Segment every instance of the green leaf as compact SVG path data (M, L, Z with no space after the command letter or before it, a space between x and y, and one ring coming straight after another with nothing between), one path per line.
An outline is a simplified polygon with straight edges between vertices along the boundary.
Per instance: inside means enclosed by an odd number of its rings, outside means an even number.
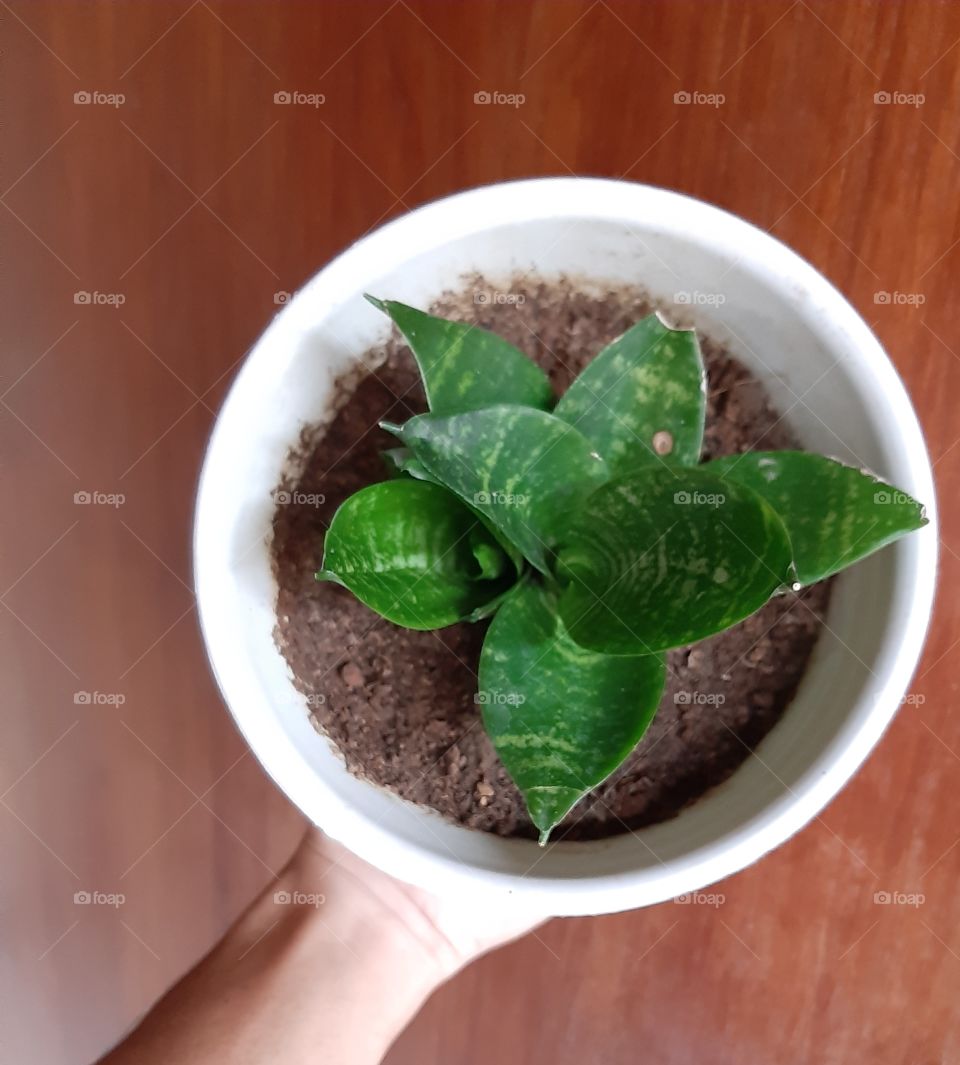
M713 460L702 468L725 479L749 487L767 500L782 519L791 541L798 580L805 586L834 574L902 536L927 524L923 506L906 494L866 472L819 455L795 451L755 452Z
M492 542L490 535L485 527L478 521L470 533L470 539L471 549L479 568L479 579L492 580L502 576L509 563L507 557L496 542Z
M402 447L388 449L382 452L383 458L389 470L395 475L407 474L415 479L431 481L437 483L414 456L409 448Z
M615 654L654 652L685 645L728 628L754 612L775 592L792 583L791 547L784 526L772 508L752 490L698 469L669 469L650 466L603 486L592 495L566 534L558 552L558 575L566 583L559 610L572 637L584 647Z
M317 579L333 580L345 586L366 605L397 625L422 630L441 628L466 618L498 598L515 579L505 565L495 567L492 553L501 550L473 513L448 491L432 483L403 478L371 485L350 496L337 510L325 537L323 563ZM499 575L495 580L483 578L495 569ZM481 547L486 557L482 563L477 558Z
M548 555L571 510L582 504L588 493L608 478L606 465L583 435L563 421L547 413L520 406L504 405L446 417L423 415L412 418L401 427L391 427L431 475L479 511L541 572L548 573Z
M556 405L555 414L578 428L592 442L616 474L640 463L661 462L674 465L696 465L699 461L704 428L706 404L705 371L695 331L670 329L654 314L640 321L599 353L580 374Z
M389 468L398 476L405 474L417 479L442 484L439 480L430 474L409 448L391 448L382 453ZM520 553L494 525L491 521L474 506L467 504L470 510L474 513L497 542L502 550L513 564L517 576L523 570L523 557ZM391 432L399 433L402 427L384 423L385 428L389 425Z
M588 651L569 638L556 611L556 599L540 585L529 583L517 588L493 619L480 656L478 701L482 707L483 723L504 765L523 794L529 812L545 843L551 830L583 796L610 775L636 746L656 712L664 687L665 664L663 655L611 656Z
M391 318L407 340L419 367L430 409L434 414L445 415L474 410L505 402L549 410L555 401L549 380L542 370L509 342L479 327L435 317L399 302L390 300L383 301L367 295L367 299Z

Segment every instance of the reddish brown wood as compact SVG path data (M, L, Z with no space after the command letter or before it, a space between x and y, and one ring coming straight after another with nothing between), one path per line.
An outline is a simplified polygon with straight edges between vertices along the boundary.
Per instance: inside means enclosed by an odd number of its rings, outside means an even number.
M474 966L435 997L391 1054L392 1065L457 1062L836 1063L867 1061L915 1065L960 1060L955 990L960 982L960 840L954 801L960 776L960 719L955 713L958 662L960 305L953 292L960 261L960 7L937 3L625 3L620 0L440 3L417 0L307 4L10 1L2 11L2 323L0 453L4 475L0 675L7 720L2 747L3 933L0 1056L6 1062L81 1063L101 1051L215 937L290 850L302 821L262 775L222 709L204 660L191 597L189 544L193 491L204 442L233 369L274 310L274 292L292 289L346 243L405 208L465 186L524 175L578 173L623 176L683 190L742 214L789 243L833 279L873 324L907 382L926 429L943 503L942 593L914 695L864 770L818 822L761 864L721 885L723 907L664 906L602 919L565 921ZM74 906L79 890L125 893L122 909ZM275 91L323 92L321 108L275 106ZM918 908L874 906L875 890L924 893ZM521 108L474 105L480 89L525 94ZM122 507L74 505L76 491L123 492ZM123 294L122 307L75 305L79 290ZM725 94L717 108L673 104L682 90ZM922 293L921 307L874 304L876 291ZM75 691L122 693L123 706L75 704ZM80 91L125 94L121 107L74 104ZM875 104L875 92L923 93L922 106Z

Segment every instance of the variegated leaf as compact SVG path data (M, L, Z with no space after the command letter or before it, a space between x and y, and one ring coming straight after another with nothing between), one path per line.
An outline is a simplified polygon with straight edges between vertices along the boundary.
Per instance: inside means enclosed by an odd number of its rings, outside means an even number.
M699 463L704 427L706 403L705 371L695 331L670 329L655 313L640 321L599 353L580 374L556 405L555 414L574 425L592 442L616 475L644 461L691 466Z
M540 831L541 844L572 807L617 768L639 741L656 712L664 686L665 666L663 655L611 656L584 649L569 637L558 614L556 598L537 584L527 583L516 589L494 618L483 645L479 668L479 695L484 724L503 763L524 796L530 816Z
M670 469L651 465L604 485L593 494L563 538L557 554L558 575L566 584L559 609L571 636L584 647L617 655L661 651L691 643L727 628L754 612L775 592L792 583L791 547L784 526L770 505L750 489L698 469Z
M432 483L405 478L370 485L347 499L336 512L325 537L322 568L316 577L341 583L370 608L397 625L420 630L437 629L477 615L513 584L516 575L497 543L474 514L449 491Z
M541 572L547 573L549 556L559 531L587 495L607 478L607 467L580 432L551 414L525 407L503 405L446 417L431 415L416 416L401 426L383 425L398 435L430 475L484 515Z
M555 399L548 379L542 370L509 342L479 327L435 317L397 301L377 299L367 294L368 301L390 316L408 342L419 367L430 409L434 414L445 415L480 409L499 403L509 403L550 410Z
M776 451L727 456L704 465L705 470L730 481L747 486L765 498L782 519L791 542L798 580L806 586L833 574L927 523L923 506L908 495L864 471L816 454L796 451Z

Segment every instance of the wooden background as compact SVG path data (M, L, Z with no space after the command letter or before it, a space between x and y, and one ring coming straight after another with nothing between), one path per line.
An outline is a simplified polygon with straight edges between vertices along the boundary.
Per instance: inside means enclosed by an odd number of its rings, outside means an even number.
M662 906L630 914L562 922L477 964L437 994L391 1054L390 1063L844 1063L864 1061L916 1065L960 1061L960 891L958 660L960 307L955 285L960 263L960 6L936 3L723 2L340 2L289 4L0 0L2 132L0 450L3 478L0 637L2 699L0 1061L80 1064L99 1054L220 932L284 859L301 831L301 819L258 770L221 706L203 656L191 589L189 544L197 469L217 407L241 357L275 311L275 293L293 290L348 242L408 207L467 186L520 176L575 173L617 176L675 188L744 215L800 251L844 291L880 335L915 399L936 465L943 513L941 597L912 697L863 771L819 820L764 862L721 885L722 906ZM275 92L324 93L322 106L274 104ZM479 91L524 94L520 107L474 104ZM75 904L80 891L124 894L122 906ZM918 905L876 905L875 891L923 895ZM674 103L676 92L722 94L718 105ZM123 101L83 103L77 93L123 94ZM75 503L82 492L124 497L111 503ZM876 302L883 292L916 298Z

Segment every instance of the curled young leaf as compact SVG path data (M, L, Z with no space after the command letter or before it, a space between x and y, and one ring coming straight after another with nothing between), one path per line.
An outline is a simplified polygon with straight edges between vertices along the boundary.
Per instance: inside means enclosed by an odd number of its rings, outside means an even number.
M610 656L587 650L570 639L557 612L556 598L539 585L529 582L516 588L496 615L487 634L480 657L478 701L482 706L483 723L504 765L523 794L531 819L540 831L540 844L546 843L549 833L580 799L614 771L638 743L656 712L664 687L665 663L663 655Z
M431 474L408 447L388 449L382 453L388 468L397 476L407 475L415 479L427 481L437 484L442 483ZM505 555L513 565L517 576L523 570L523 556L488 518L474 506L468 503L467 505L497 542ZM391 431L400 432L400 426L391 426Z
M923 506L913 498L868 473L816 454L796 451L775 451L726 456L706 464L703 468L727 480L747 486L766 499L783 521L791 542L798 580L806 586L841 570L927 523Z
M420 630L441 628L472 616L496 600L516 579L497 543L474 514L446 489L429 482L404 478L367 486L347 499L336 512L325 537L322 568L316 577L341 583L366 605L397 625Z
M482 514L541 572L548 573L548 556L571 511L581 505L588 494L607 478L607 468L589 443L576 429L550 414L526 407L503 405L451 416L422 415L412 418L401 427L391 427L432 477L451 490Z
M381 454L389 472L394 476L400 476L405 474L420 480L433 480L408 448L398 447L384 450Z
M611 654L633 654L660 651L692 643L730 627L758 609L773 593L792 583L791 547L784 526L770 505L750 489L699 469L668 469L650 466L603 485L591 496L565 534L557 552L557 575L565 584L559 610L571 636L582 646Z
M434 414L445 415L474 410L500 403L512 403L546 410L553 406L554 396L548 379L542 370L509 342L479 327L435 317L397 301L377 299L367 294L368 301L388 315L404 335L418 364L430 409Z
M695 331L670 329L655 313L643 319L601 351L585 368L558 402L554 413L579 429L594 445L615 473L623 472L641 462L692 466L699 462L705 420L706 400L705 370Z

